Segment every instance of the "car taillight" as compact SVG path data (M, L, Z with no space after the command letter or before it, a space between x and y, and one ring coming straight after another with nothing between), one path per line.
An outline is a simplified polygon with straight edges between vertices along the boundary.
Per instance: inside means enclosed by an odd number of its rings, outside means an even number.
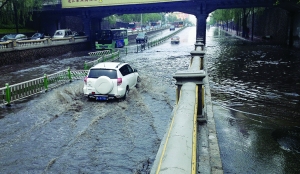
M122 78L117 78L117 84L119 87L122 83Z
M85 85L87 85L87 81L88 77L86 76L84 79Z

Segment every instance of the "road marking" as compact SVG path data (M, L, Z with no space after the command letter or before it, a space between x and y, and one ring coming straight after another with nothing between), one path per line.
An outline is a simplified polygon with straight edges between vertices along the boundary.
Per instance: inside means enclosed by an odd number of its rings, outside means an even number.
M193 128L193 135L192 152L192 169L191 173L194 174L196 174L197 167L196 164L197 166L197 161L196 157L197 153L196 150L197 152L197 115L198 109L197 111L198 105L198 85L196 85L196 97L194 113Z

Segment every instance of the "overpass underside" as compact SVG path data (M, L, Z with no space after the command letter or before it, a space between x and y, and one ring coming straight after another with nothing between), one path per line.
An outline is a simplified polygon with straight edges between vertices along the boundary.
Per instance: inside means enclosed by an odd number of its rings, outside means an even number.
M135 4L108 6L79 7L75 8L63 8L61 2L55 5L48 5L44 7L42 14L48 17L47 21L52 21L53 26L57 26L54 30L59 29L59 22L62 16L76 16L81 18L83 22L83 27L86 34L93 37L93 33L101 28L101 23L103 18L115 14L119 15L126 14L155 13L163 12L166 13L177 12L181 12L194 15L197 19L197 33L195 38L204 38L203 42L205 43L206 29L206 20L209 14L210 13L217 9L241 8L258 7L266 7L273 6L276 0L193 0L171 1L170 2ZM61 0L64 1L70 1L66 0Z

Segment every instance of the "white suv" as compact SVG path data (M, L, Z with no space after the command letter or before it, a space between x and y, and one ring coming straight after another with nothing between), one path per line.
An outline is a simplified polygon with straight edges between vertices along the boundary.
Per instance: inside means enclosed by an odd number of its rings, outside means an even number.
M102 100L115 99L126 99L126 95L128 94L129 90L136 86L139 80L139 75L136 70L131 67L128 63L112 62L103 62L94 66L89 70L88 75L84 79L84 85L83 89L84 95L90 99Z

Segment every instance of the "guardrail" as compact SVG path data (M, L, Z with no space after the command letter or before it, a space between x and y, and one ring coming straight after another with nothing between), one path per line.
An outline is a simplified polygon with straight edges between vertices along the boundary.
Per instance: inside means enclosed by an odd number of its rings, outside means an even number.
M88 62L86 61L84 64L84 70L87 70L93 66L101 62L104 62L110 60L108 61L113 61L120 58L120 54L119 50L110 54L105 54L105 52L105 51L92 52L92 55L99 55L104 54L104 55L101 56L96 60Z
M103 62L109 60L114 60L119 59L120 55L119 51L109 54L111 52L105 51L99 51L95 52L91 52L90 55L96 56L101 55L97 60L89 62L84 62L84 70L79 70L71 71L70 68L48 75L46 74L42 77L23 82L11 85L6 82L5 87L0 88L0 99L2 102L0 105L5 105L10 106L12 102L16 101L44 92L70 82L73 80L77 80L82 79L87 75L89 68L100 62Z
M169 128L162 141L152 168L151 174L157 174L162 173L166 174L181 173L201 173L204 171L198 171L199 161L201 160L199 156L206 158L202 161L209 160L208 162L201 162L206 164L207 171L203 173L215 173L218 169L218 173L222 173L222 163L221 163L215 127L212 119L207 123L207 114L211 118L212 112L211 109L209 110L204 97L205 93L204 89L206 89L204 85L208 85L205 82L206 73L203 69L204 47L203 40L197 39L195 46L195 50L191 51L191 62L188 70L180 71L176 72L173 78L175 78L177 87L176 94L176 107L174 108L173 115ZM197 145L197 136L199 124L207 124L208 124L207 133L210 137L208 141L210 141L209 146L211 147L204 147L205 143L201 145ZM202 156L197 153L197 148L210 148L207 153L209 153L209 159L204 155Z
M140 50L140 52L146 49L146 48L150 48L151 47L156 46L164 42L173 36L180 32L187 27L184 27L180 28L180 29L176 31L171 33L171 34L161 38L157 39L156 39L153 41L152 41L145 43L137 44L136 50L137 54Z
M87 41L88 37L89 36L77 36L75 37L56 38L46 38L38 40L22 40L18 41L14 40L10 40L5 42L0 42L0 51L3 50L3 51L10 50L14 49L28 47L26 48L37 47L43 47L51 45L57 45L69 43L76 43L83 42Z
M54 73L55 74L46 75L46 74L42 77L34 79L20 83L10 85L6 83L5 87L0 88L0 98L2 101L1 105L5 105L10 106L12 102L20 100L40 93L48 91L48 90L59 86L70 82L73 80L77 80L82 79L87 75L87 71L85 70L81 70L71 71L69 67L68 69Z
M93 52L87 53L91 56L101 56L106 55L111 53L111 50L104 50L100 51Z

